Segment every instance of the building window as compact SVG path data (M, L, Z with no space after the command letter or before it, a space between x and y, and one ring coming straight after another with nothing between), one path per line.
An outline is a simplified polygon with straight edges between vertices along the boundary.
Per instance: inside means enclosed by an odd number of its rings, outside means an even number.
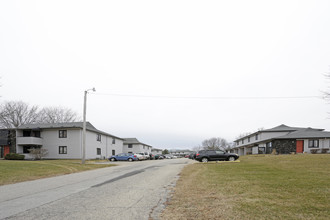
M309 148L318 148L319 146L319 140L309 140Z
M67 154L67 146L59 146L59 154Z
M115 155L115 150L112 150L112 155Z
M134 146L132 144L128 144L128 148L132 148Z
M97 155L101 155L101 148L97 148Z
M59 138L67 138L67 130L59 130Z
M112 144L115 144L115 138L112 139Z
M127 152L132 154L134 152Z
M244 144L244 139L242 139L241 143Z
M248 142L250 142L250 137L248 137Z
M97 141L101 141L101 134L97 134Z
M255 139L256 140L258 140L258 134L256 134Z

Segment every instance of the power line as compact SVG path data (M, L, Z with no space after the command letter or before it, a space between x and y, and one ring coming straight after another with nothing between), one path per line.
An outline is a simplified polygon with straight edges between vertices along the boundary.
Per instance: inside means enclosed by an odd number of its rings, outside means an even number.
M324 97L322 96L249 96L251 97L245 96L247 97L241 96L170 96L150 95L140 95L128 94L108 93L92 93L92 95L104 95L111 96L126 97L141 98L145 98L166 99L199 99L208 100L206 99L213 100L243 100L253 100L278 99L324 99Z

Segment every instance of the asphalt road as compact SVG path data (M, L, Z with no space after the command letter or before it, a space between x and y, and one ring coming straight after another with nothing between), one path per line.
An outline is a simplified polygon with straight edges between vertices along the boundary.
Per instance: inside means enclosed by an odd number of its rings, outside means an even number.
M160 211L164 208L164 204L169 196L169 193L173 188L181 170L186 164L194 162L188 159L173 159L169 160L161 160L130 162L116 162L119 166L106 168L38 180L2 186L0 188L0 219L99 219L159 219Z

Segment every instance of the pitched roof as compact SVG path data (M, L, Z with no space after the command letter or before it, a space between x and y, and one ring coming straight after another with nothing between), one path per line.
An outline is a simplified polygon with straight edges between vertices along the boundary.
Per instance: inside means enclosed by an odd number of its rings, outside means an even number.
M291 127L284 124L282 124L273 128L262 130L252 133L243 137L241 137L235 140L235 141L239 141L248 137L251 137L257 134L259 134L263 132L291 132L289 133L300 131L306 131L306 129L310 129L307 131L311 131L320 132L325 130L323 129L313 128L307 127L309 128L297 127Z
M16 129L43 129L62 128L76 128L83 129L83 122L70 122L66 123L43 123L25 124L20 126ZM110 134L99 130L94 127L90 122L86 122L86 130L87 130L99 133L105 135L117 138L123 140L123 139Z
M306 129L299 130L294 132L292 132L286 135L274 138L275 139L291 139L308 138L330 138L330 132L322 131L310 128L306 128Z
M152 147L152 146L145 144L141 142L136 138L124 138L124 144L140 144L145 145L151 147Z
M272 132L281 131L279 132L284 131L282 132L287 131L293 131L304 130L307 128L297 127L291 127L284 124L282 124L280 125L270 129L262 130L259 132ZM310 129L318 131L322 131L325 129L321 129L311 128Z
M124 144L139 144L142 142L139 142L137 138L124 138Z

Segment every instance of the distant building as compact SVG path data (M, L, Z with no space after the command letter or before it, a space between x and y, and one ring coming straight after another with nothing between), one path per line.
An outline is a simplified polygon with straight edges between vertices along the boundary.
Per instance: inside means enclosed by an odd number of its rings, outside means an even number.
M123 152L126 153L146 153L150 154L152 149L152 146L146 144L141 142L136 138L124 138L123 147Z
M291 127L283 124L276 127L269 129L263 130L241 137L235 141L236 145L231 151L240 155L255 154L269 154L275 151L280 154L299 153L325 153L329 151L330 145L330 132L324 131L324 129L309 128L295 127Z
M161 155L163 150L161 149L152 148L151 151L154 155Z

